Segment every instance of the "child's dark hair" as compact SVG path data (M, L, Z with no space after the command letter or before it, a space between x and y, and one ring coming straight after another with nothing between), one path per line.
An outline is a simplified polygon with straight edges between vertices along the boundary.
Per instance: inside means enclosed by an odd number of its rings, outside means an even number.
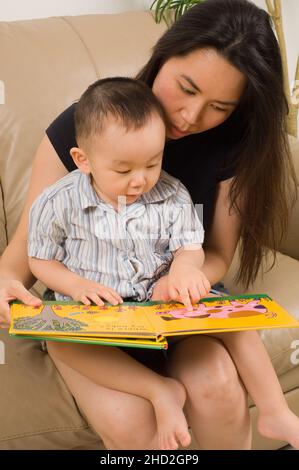
M117 120L127 131L133 129L139 129L147 123L151 118L153 114L157 114L165 123L165 118L163 108L149 87L143 82L135 79L123 77L111 77L103 79L97 81L88 87L76 105L75 114L75 123L76 137L78 144L85 142L91 137L98 134L102 131L107 117L111 116Z

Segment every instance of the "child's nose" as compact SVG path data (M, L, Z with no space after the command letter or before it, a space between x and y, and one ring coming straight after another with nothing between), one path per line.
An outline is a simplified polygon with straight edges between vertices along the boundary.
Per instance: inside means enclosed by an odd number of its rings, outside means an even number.
M134 187L142 187L145 183L146 181L144 173L139 173L135 175L134 176L131 181L131 186Z

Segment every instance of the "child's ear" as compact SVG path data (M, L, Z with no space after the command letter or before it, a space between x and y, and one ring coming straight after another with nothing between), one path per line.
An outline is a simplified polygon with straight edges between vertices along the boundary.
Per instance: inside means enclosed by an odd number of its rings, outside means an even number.
M81 171L86 174L90 174L91 170L88 157L87 156L83 150L77 147L74 147L70 149L70 154L74 162L80 171Z

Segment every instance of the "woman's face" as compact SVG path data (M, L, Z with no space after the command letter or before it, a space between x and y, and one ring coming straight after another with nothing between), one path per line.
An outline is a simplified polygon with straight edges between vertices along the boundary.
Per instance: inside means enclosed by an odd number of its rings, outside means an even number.
M213 49L198 49L183 57L174 57L168 60L161 68L154 81L152 89L164 108L167 118L167 137L171 139L178 139L194 133L202 132L215 127L224 122L236 108L240 100L246 84L246 77Z

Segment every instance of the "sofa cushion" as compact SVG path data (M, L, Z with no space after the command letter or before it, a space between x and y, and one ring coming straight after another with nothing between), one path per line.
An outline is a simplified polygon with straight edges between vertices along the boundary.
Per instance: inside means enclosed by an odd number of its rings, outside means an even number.
M0 106L0 181L3 192L4 206L7 222L7 232L9 241L14 232L24 204L33 157L48 125L68 106L79 98L88 85L100 78L111 75L135 75L148 58L153 45L165 28L164 24L158 25L154 22L151 13L142 11L110 15L90 15L75 17L60 17L23 21L0 23L0 55L3 66L1 70L1 79L5 86L5 104ZM0 254L3 250L3 241L1 240ZM2 219L2 213L0 208L0 224Z
M9 337L7 330L0 330L0 340L4 346L5 357L0 366L0 377L1 389L0 412L1 419L0 428L0 449L70 449L77 446L88 448L99 448L100 440L91 429L79 411L75 402L47 353L42 351L40 342Z
M149 58L153 46L165 30L166 26L164 22L157 24L153 21L152 13L147 11L132 11L119 14L69 16L64 18L67 23L81 40L89 54L97 76L101 78L118 75L127 76L135 76L139 70L143 67Z
M245 292L244 288L240 284L236 284L233 279L239 260L237 251L230 269L224 279L224 282L230 293L235 295L247 293L267 294L275 300L291 314L299 320L299 287L298 283L299 275L299 261L280 253L277 253L277 260L274 267L263 275L260 273L252 286ZM277 329L265 330L259 331L270 356L278 376L287 372L298 365L295 360L296 352L299 348L296 344L299 340L299 328L294 328L290 329ZM269 256L266 266L270 266L271 260Z

